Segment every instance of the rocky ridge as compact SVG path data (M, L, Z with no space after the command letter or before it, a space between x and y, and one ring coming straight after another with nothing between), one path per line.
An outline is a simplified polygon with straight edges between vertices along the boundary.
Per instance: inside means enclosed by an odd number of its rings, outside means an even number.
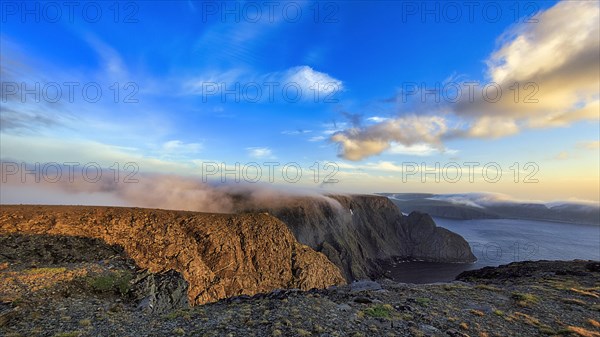
M316 252L309 247L298 243L285 224L270 215L259 213L235 215L111 207L55 206L3 206L0 213L0 235L20 234L62 236L72 236L99 239L110 245L119 245L136 265L154 274L172 270L180 273L189 285L187 296L190 304L201 304L243 294L251 295L281 288L295 288L307 290L345 283L339 269L328 260L325 255Z

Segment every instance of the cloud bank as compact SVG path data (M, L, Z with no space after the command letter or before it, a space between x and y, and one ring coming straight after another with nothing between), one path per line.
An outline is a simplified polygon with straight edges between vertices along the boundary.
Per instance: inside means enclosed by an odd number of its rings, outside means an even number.
M518 133L525 129L564 126L578 121L599 119L600 57L600 42L599 23L600 3L593 1L564 1L534 16L539 20L537 24L525 23L516 25L505 32L498 40L498 47L486 60L486 83L464 81L460 84L476 83L479 89L474 96L467 90L463 90L454 102L436 108L437 114L431 113L423 115L406 114L371 125L348 128L331 136L330 140L339 145L339 155L345 159L357 161L389 150L394 143L409 146L428 144L443 152L445 141L460 138L498 138ZM491 87L484 93L481 89L487 86Z
M50 182L51 179L41 179L36 183L33 175L29 175L24 183L19 174L13 175L3 173L3 179L1 192L3 204L31 203L54 204L65 204L65 199L74 204L98 204L131 207L155 208L215 213L233 213L246 210L253 210L286 205L296 196L309 196L323 199L338 205L334 200L312 190L299 188L284 188L263 184L217 184L205 183L199 178L168 174L142 173L135 176L135 180L128 183L114 180L114 175L104 173L96 183L85 179L75 173L71 182L65 173L57 182ZM54 177L52 173L47 175Z

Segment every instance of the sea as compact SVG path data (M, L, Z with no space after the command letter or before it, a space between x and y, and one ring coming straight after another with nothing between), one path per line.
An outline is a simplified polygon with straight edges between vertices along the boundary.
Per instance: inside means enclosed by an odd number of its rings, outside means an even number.
M466 270L478 269L487 266L497 266L517 261L532 260L571 260L575 259L594 260L600 260L600 225L588 225L540 221L509 219L455 220L440 218L434 218L437 225L448 229L464 237L467 241L478 260L474 263L465 264L449 263L408 262L397 263L388 267L388 276L399 282L412 283L426 283L445 282L454 280L457 275Z

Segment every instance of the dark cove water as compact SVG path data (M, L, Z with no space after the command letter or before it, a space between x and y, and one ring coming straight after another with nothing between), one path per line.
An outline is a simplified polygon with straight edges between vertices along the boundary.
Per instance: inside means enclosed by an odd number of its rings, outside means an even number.
M389 267L389 276L398 282L415 283L427 283L451 281L462 271L526 260L564 260L583 259L600 260L600 226L525 220L503 219L469 220L454 220L435 218L437 225L458 233L468 241L478 261L472 264L458 264L415 262L400 263Z

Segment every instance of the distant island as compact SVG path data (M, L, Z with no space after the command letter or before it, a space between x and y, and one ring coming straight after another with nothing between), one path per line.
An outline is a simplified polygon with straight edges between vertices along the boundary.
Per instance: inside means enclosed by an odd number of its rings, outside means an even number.
M498 198L493 194L484 193L450 194L406 193L377 193L381 195L386 196L405 213L416 211L427 213L434 217L462 220L483 219L516 219L561 222L570 223L600 225L600 205L566 202L544 203L514 201Z

